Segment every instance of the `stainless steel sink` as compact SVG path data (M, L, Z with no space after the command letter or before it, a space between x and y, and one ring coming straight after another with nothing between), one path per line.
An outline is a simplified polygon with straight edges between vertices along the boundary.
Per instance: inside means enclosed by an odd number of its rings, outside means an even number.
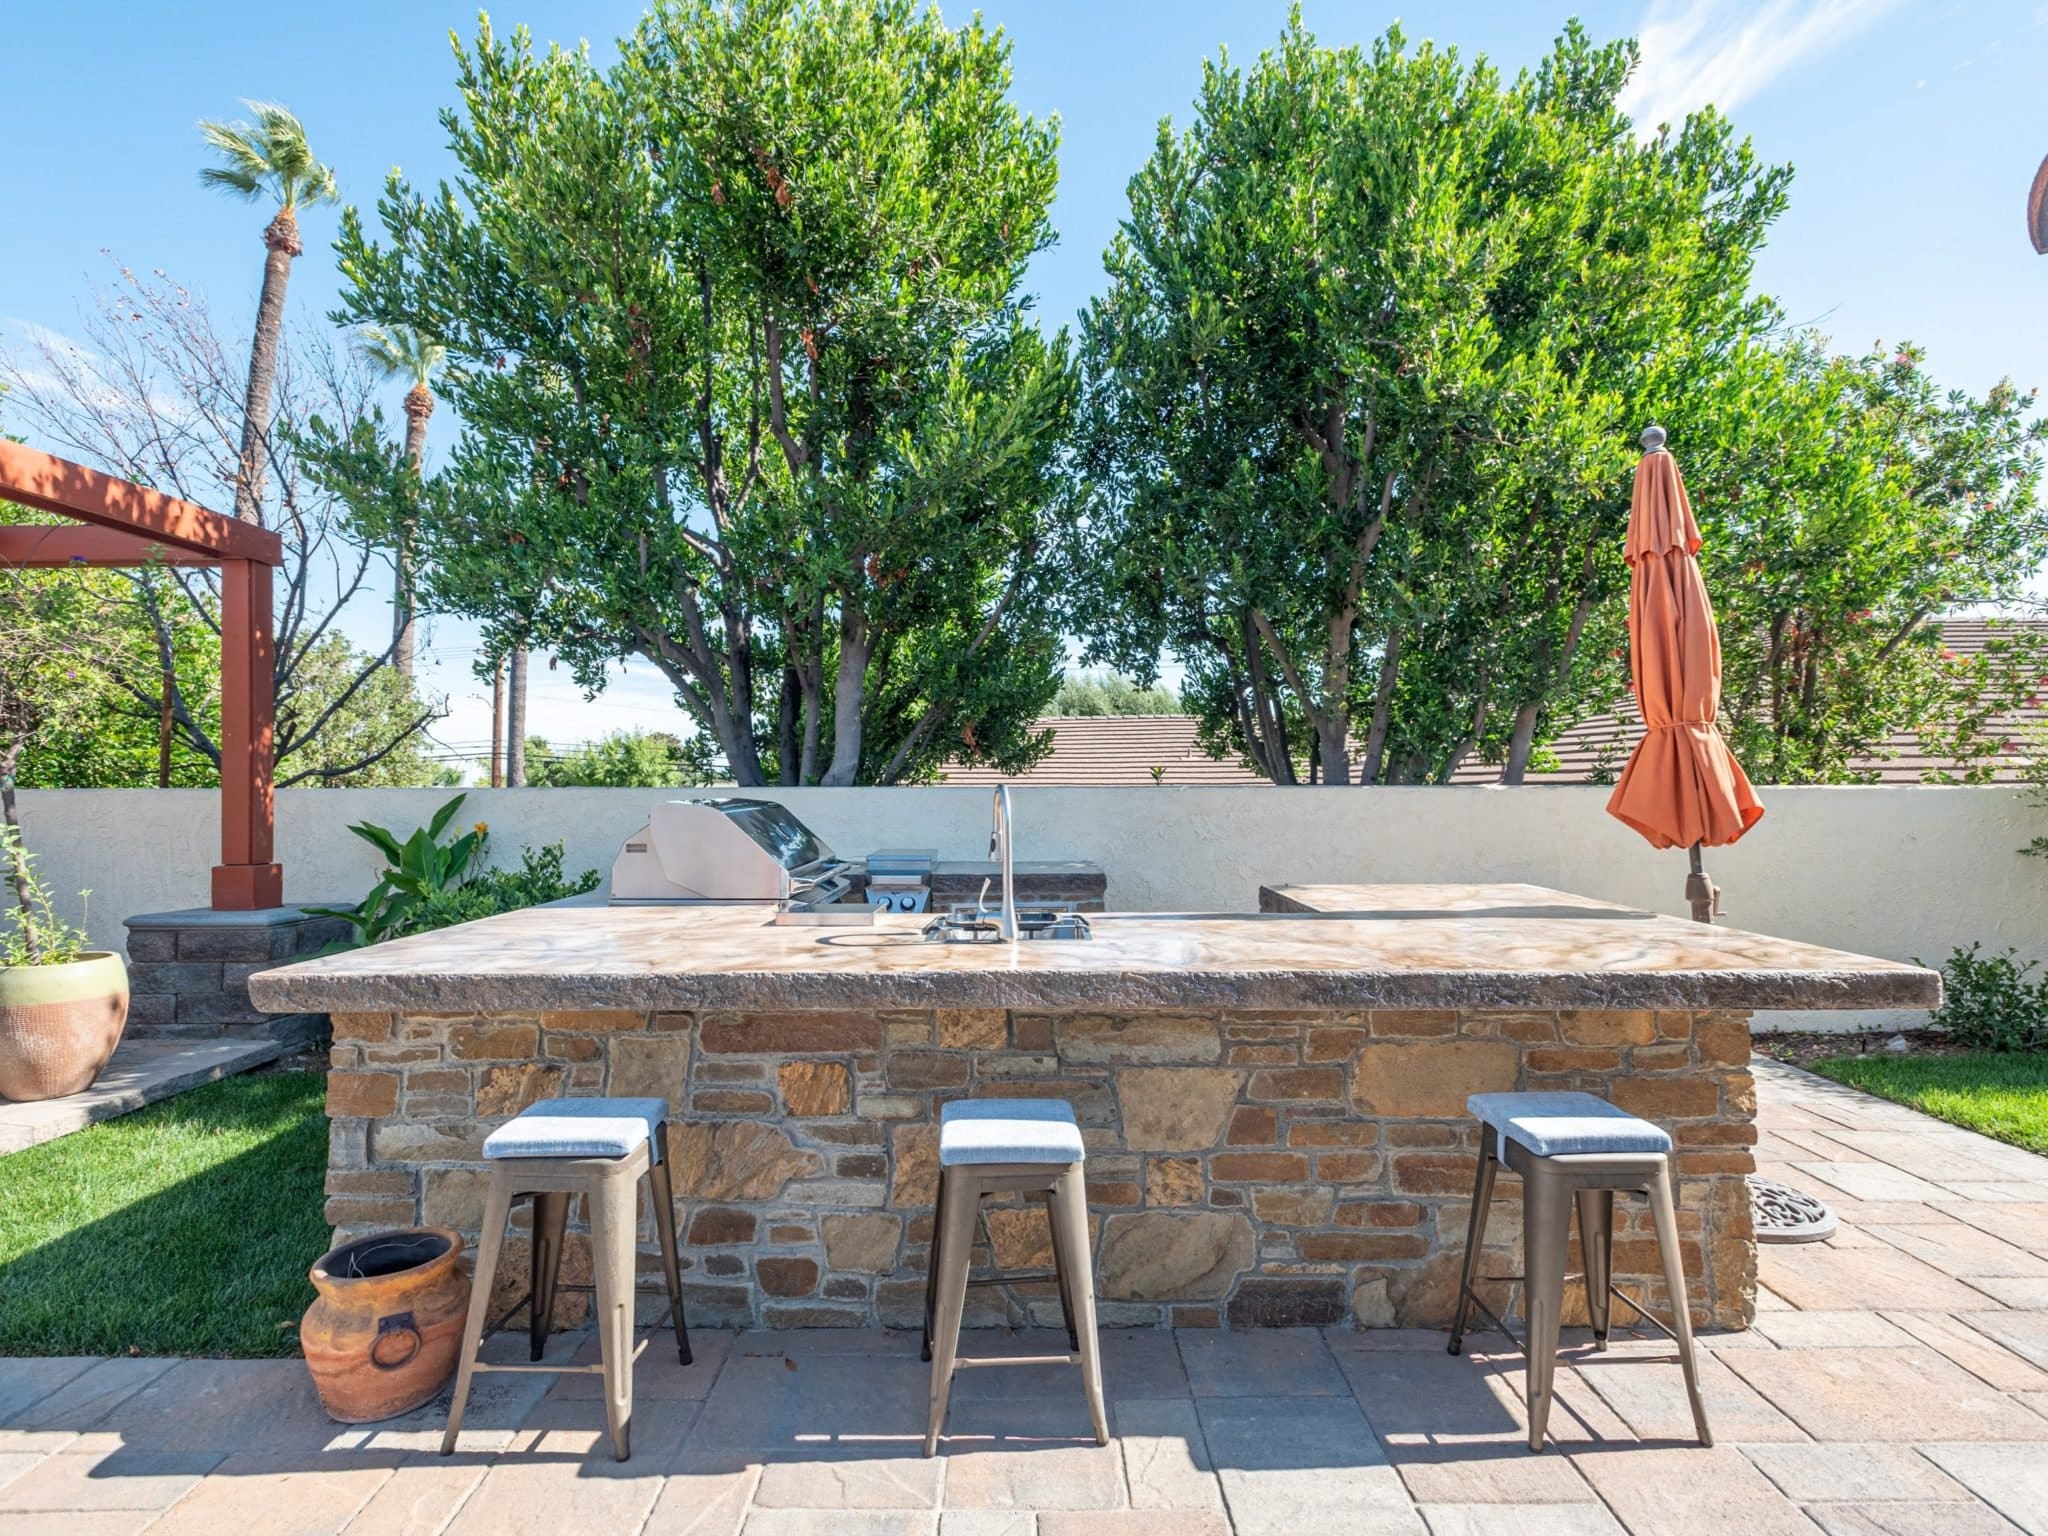
M999 943L1003 941L997 915L979 904L956 906L924 925L923 938L928 943ZM1093 937L1087 920L1070 902L1022 907L1016 913L1018 941L1084 940Z

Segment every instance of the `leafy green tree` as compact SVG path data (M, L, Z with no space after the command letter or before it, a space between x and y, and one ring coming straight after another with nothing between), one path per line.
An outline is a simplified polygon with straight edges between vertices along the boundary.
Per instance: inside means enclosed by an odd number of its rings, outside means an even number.
M603 71L584 52L536 54L525 32L457 48L461 107L444 116L461 179L427 196L394 176L379 205L379 240L349 211L340 242L347 320L420 329L450 348L443 388L466 424L442 494L422 499L420 537L430 601L483 620L487 634L555 650L593 690L610 662L637 653L663 671L738 783L891 783L925 775L956 754L1021 768L1045 747L1029 725L1057 689L1063 591L1061 445L1076 385L1063 337L1047 340L1030 321L1021 288L1026 262L1049 242L1057 131L1009 102L1008 41L974 23L953 29L911 0L770 0L746 6L661 0Z
M527 742L528 781L535 787L666 787L708 782L694 775L686 759L684 743L670 733L650 730L621 730L565 750L554 749L544 738L530 737Z
M1586 687L1585 634L1620 579L1618 554L1634 426L1668 405L1769 312L1746 296L1751 258L1781 204L1785 172L1764 169L1712 112L1642 143L1613 103L1635 58L1631 44L1594 45L1574 24L1539 68L1512 80L1392 30L1369 50L1320 48L1295 15L1278 44L1245 69L1224 59L1206 64L1191 128L1162 125L1155 154L1130 184L1130 214L1105 258L1111 284L1084 316L1086 464L1095 484L1092 655L1145 678L1163 647L1183 660L1206 740L1281 782L1442 781L1475 751L1519 776L1547 726L1569 719Z
M11 907L0 924L0 964L35 964L61 957L69 944L66 925L54 915L49 895L35 876L31 851L23 832L16 791L25 766L90 729L112 688L108 665L122 647L121 612L117 601L110 602L99 573L88 571L29 571L0 566L0 862L12 891Z
M1775 349L1751 349L1725 389L1700 398L1700 412L1672 435L1703 530L1705 575L1717 609L1724 654L1723 724L1732 747L1753 777L1764 782L1840 782L1854 778L1856 761L1886 756L1888 738L1914 732L1964 780L1983 780L2021 748L2001 718L2041 695L2048 654L2032 631L2016 628L1971 657L1947 653L1933 620L1954 610L2025 607L2028 583L2048 556L2048 513L2038 501L2048 424L2034 417L2035 397L2003 381L1981 398L1937 385L1917 347L1879 348L1857 357L1829 356L1822 338L1805 334Z
M314 422L341 443L376 440L375 382L357 356L318 333L287 329L280 348L266 452L275 473L264 482L259 521L279 534L285 562L273 573L275 755L278 783L427 782L439 776L417 738L441 710L406 681L391 683L390 654L356 650L340 633L347 608L364 593L378 548L351 529L349 510L315 473ZM159 273L146 277L122 267L118 284L101 292L86 318L84 347L33 337L25 355L0 348L9 422L37 445L204 506L224 506L240 489L234 478L245 382L202 297ZM219 759L219 596L214 571L156 567L89 574L126 602L125 639L109 672L116 688L107 718L80 732L71 751L36 753L26 783L99 786L194 785L216 783ZM386 452L395 473L404 469L394 449Z
M1114 671L1099 670L1070 673L1064 677L1048 714L1056 716L1098 716L1177 715L1187 713L1179 696L1170 687L1141 685Z
M296 218L300 207L336 199L335 173L313 155L301 121L282 105L246 101L255 122L202 120L199 131L219 162L201 169L200 180L204 186L249 201L270 197L278 208L264 232L266 259L244 397L235 486L235 515L246 522L261 523L271 424L271 398L278 371L291 262L304 251Z

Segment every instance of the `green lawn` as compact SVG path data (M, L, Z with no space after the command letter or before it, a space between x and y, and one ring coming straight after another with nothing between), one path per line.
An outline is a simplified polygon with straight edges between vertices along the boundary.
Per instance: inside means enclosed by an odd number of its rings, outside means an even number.
M180 1354L275 1356L295 1353L297 1320L313 1296L306 1272L328 1245L322 1191L328 1144L321 1073L292 1072L226 1079L150 1108L0 1159L0 1354Z
M1823 1059L1809 1063L1811 1069L1834 1080L1923 1111L1938 1118L2035 1152L2048 1154L2048 1055L1982 1052L1947 1055L1901 1056L1874 1055Z

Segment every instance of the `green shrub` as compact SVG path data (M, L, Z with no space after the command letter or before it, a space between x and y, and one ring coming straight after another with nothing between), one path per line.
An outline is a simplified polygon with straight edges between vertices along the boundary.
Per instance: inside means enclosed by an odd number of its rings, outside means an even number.
M2039 962L2019 962L2013 949L1988 957L1980 955L1981 944L1955 949L1943 969L1945 1000L1929 1019L1956 1043L1976 1049L1999 1051L2048 1051L2048 978L2032 980Z
M413 933L433 930L586 892L600 884L599 872L591 868L571 880L563 876L564 845L558 842L541 849L523 847L519 869L481 869L488 842L488 825L481 822L447 842L441 840L465 797L460 794L440 808L426 827L418 828L402 843L386 829L365 822L348 829L386 854L387 867L365 900L351 908L305 908L308 913L345 919L353 929L351 942L330 946L329 952L374 944Z
M15 900L0 919L0 968L72 963L91 950L86 928L69 924L55 912L52 895L35 870L35 856L27 850L16 827L0 825L0 865L6 866ZM89 891L80 892L81 905L91 896Z
M407 933L432 930L553 901L595 889L600 882L599 871L589 868L573 879L563 876L564 845L559 841L542 848L523 847L519 869L488 869L457 887L437 892L422 902L408 917Z

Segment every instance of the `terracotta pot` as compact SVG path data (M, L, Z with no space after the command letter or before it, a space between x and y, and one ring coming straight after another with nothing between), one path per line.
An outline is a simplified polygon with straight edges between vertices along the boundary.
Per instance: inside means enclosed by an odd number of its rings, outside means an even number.
M343 1423L366 1423L402 1414L432 1399L454 1370L471 1288L459 1262L464 1239L452 1228L428 1227L390 1231L345 1244L324 1255L309 1273L319 1296L302 1318L299 1342L327 1414Z
M90 1085L107 1063L122 1035L129 1003L128 977L122 957L112 952L87 952L74 961L54 964L0 967L0 1096L19 1101L43 1100L78 1093Z

